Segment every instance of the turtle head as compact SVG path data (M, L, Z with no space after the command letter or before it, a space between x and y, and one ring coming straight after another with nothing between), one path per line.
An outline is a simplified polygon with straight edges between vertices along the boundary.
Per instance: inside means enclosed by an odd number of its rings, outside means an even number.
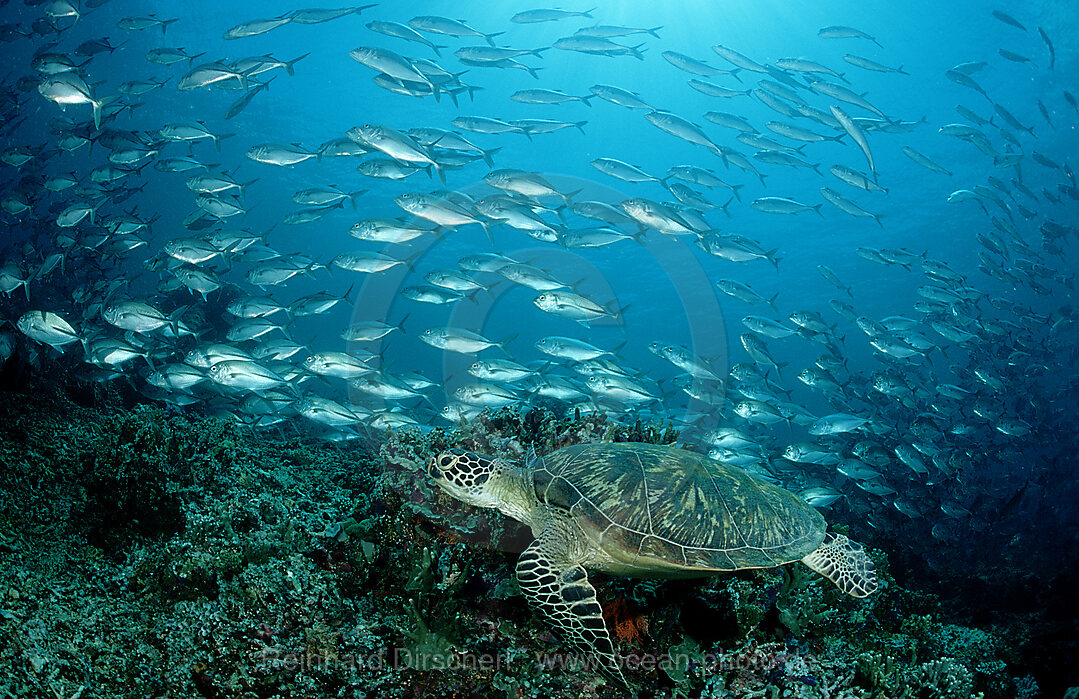
M500 459L460 449L448 449L433 456L428 466L428 475L445 491L454 497L469 504L489 508L498 507L501 503L497 485L499 478L508 465Z

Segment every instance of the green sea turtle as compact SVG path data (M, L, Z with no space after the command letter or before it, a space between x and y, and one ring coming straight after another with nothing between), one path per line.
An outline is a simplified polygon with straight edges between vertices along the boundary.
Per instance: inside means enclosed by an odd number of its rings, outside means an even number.
M797 496L737 469L684 449L640 443L605 443L568 446L539 458L531 452L523 469L500 459L453 448L434 455L427 472L445 492L471 505L495 509L531 527L536 539L522 552L516 567L517 579L526 598L571 641L595 657L602 671L625 684L587 569L631 577L697 577L741 569L768 568L801 561L854 597L866 597L878 588L874 566L860 546L842 535L828 532L824 517Z

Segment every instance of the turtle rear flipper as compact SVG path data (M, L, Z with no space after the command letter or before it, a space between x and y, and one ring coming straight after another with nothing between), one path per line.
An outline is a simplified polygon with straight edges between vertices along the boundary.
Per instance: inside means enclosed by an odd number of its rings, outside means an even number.
M878 585L875 567L860 545L852 541L843 535L829 532L820 546L802 559L807 566L830 580L845 593L860 598L866 597L876 591Z
M567 540L560 527L548 526L533 543L526 548L519 559L516 568L518 583L526 599L557 627L563 637L594 657L600 671L624 687L629 687L621 671L613 645L603 619L601 606L582 566L569 560Z

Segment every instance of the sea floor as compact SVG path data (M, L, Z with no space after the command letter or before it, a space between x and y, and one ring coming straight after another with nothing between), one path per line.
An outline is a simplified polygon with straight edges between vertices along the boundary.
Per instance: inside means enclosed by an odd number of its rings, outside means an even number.
M127 406L115 389L25 386L0 394L0 652L0 697L549 697L618 697L627 692L576 664L580 659L527 606L512 578L516 553L530 540L527 530L495 513L470 511L431 490L420 468L433 450L456 445L514 456L530 441L541 451L577 441L616 440L671 442L676 434L668 425L621 425L603 416L557 420L546 411L496 413L459 428L413 431L340 445L321 444L298 434L255 435L227 421L173 413L151 406ZM1018 662L1019 651L1007 628L970 628L948 618L933 595L900 587L890 573L888 553L873 549L883 589L865 602L846 597L802 566L736 573L701 581L661 582L594 577L630 685L643 697L1035 697L1038 686Z

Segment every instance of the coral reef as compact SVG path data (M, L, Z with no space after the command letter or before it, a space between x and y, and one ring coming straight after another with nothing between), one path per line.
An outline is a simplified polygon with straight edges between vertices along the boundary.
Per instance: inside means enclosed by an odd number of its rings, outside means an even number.
M422 469L434 451L456 445L520 460L532 444L540 453L579 441L636 440L670 443L678 436L668 425L624 425L599 414L558 418L550 411L496 411L454 429L408 430L344 447L307 443L297 435L254 438L229 421L168 413L157 408L79 407L61 394L0 394L0 665L0 696L147 697L615 697L623 692L576 665L577 658L526 605L512 577L516 554L529 541L529 531L496 513L467 508L429 487ZM972 697L1031 696L1028 678L1013 679L1013 656L1007 640L988 631L957 626L937 618L934 598L903 590L889 576L885 554L873 551L884 589L868 601L852 600L797 565L769 571L743 571L706 580L661 582L595 576L599 595L630 680L644 697Z

